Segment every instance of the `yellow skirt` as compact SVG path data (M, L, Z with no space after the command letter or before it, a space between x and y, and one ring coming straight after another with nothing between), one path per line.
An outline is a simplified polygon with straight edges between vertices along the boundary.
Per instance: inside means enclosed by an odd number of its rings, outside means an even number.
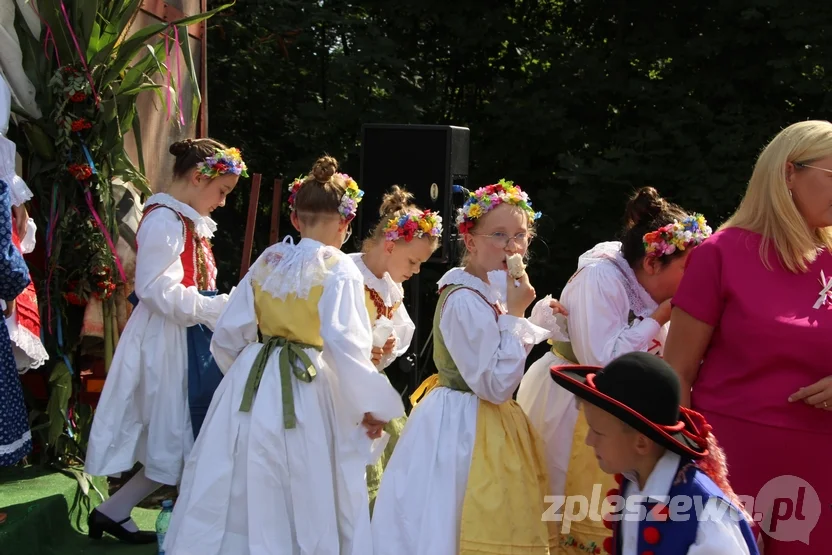
M614 476L604 473L599 467L592 448L585 443L588 427L583 410L580 410L576 422L565 486L565 496L584 496L592 505L593 488L599 489L598 506L599 511L608 491L617 487ZM612 536L611 530L606 528L603 521L593 520L588 516L580 520L569 520L568 525L568 532L561 532L559 549L555 552L559 555L586 555L587 553L604 552L603 543L605 539ZM565 529L568 522L563 522Z
M479 399L476 439L462 511L460 530L460 555L484 554L495 555L549 555L557 544L557 528L555 522L543 522L543 516L547 505L544 500L548 490L548 479L542 442L523 411L513 400L497 405Z

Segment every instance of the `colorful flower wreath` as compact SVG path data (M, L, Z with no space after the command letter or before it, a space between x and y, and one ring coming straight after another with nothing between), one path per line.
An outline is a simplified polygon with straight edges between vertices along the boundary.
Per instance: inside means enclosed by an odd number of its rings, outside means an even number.
M479 188L474 192L470 192L462 208L458 210L456 221L460 233L467 234L473 226L475 221L499 205L505 203L516 206L524 210L532 221L536 220L541 216L541 212L536 212L532 209L528 194L521 190L520 186L516 185L511 181L501 179L498 183Z
M658 257L672 254L678 250L683 252L686 248L698 245L711 235L712 231L702 214L695 214L679 221L666 225L655 231L645 234L643 238L646 256L651 257Z
M410 213L404 214L398 218L393 218L389 219L384 231L386 241L396 241L403 238L406 242L411 242L414 238L429 237L437 237L441 235L442 231L442 217L426 209L422 214Z
M207 158L203 161L198 163L197 167L200 173L213 179L219 176L227 174L232 174L248 178L247 167L241 156L240 150L236 148L229 148L223 150L217 149L214 155Z
M338 173L337 175L341 177L347 185L346 191L342 197L338 210L342 217L347 220L352 220L355 216L357 212L357 207L365 193L359 188L357 183L348 174ZM288 186L289 194L288 203L291 211L294 211L294 207L296 196L301 187L304 183L305 177L298 177Z

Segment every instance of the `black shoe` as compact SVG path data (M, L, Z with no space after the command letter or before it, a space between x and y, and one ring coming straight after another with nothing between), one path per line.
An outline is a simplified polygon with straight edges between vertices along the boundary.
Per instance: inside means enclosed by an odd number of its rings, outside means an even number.
M130 532L121 525L131 520L129 517L119 522L115 521L95 509L89 514L88 521L89 537L96 540L101 539L104 532L109 534L126 543L135 544L148 544L156 542L157 538L155 533L146 531Z

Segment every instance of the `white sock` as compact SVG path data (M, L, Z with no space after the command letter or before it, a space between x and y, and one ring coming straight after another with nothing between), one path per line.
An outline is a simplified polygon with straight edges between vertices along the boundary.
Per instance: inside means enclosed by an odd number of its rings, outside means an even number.
M99 512L117 522L130 517L132 510L143 500L153 493L163 485L146 477L144 468L143 468L108 499L96 508ZM138 531L138 527L131 519L121 525L130 532Z

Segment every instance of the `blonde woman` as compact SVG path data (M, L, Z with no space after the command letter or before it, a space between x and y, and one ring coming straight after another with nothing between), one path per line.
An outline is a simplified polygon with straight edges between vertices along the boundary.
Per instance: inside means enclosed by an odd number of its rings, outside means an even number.
M686 272L675 298L665 356L681 377L684 403L705 415L726 452L732 486L738 495L755 497L752 513L766 515L761 524L766 555L825 553L832 539L829 505L832 500L832 483L827 468L832 456L832 360L829 354L832 337L832 126L828 121L805 121L786 128L772 140L759 157L740 207L718 232L691 253ZM762 489L774 478L789 475L805 480L814 491L784 482ZM819 525L813 527L817 513L821 515Z

